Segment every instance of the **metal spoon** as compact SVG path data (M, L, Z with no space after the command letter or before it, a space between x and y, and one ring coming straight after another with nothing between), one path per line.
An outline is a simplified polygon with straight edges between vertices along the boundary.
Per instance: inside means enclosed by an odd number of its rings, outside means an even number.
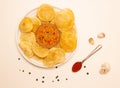
M79 71L81 68L83 63L94 54L102 48L102 45L100 44L92 51L91 51L89 55L84 59L80 62L73 63L75 64L72 66L72 71L75 72Z

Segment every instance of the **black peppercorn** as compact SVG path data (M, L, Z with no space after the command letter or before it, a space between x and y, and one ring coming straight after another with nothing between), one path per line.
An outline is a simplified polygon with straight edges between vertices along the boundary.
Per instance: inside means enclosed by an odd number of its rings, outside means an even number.
M58 74L56 77L57 80L58 76Z
M89 72L85 73L88 75L89 75Z
M35 80L38 81L38 78Z
M60 81L58 78L57 81Z
M54 67L57 68L58 68L58 66Z
M31 74L31 72L27 73L30 74Z
M44 83L44 81L41 82Z
M83 67L86 68L86 66Z
M44 79L45 77L46 76L41 77Z
M20 60L20 58L17 59Z

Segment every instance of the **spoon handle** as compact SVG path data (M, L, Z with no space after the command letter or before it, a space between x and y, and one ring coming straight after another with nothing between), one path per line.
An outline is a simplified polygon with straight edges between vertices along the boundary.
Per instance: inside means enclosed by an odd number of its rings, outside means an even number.
M94 50L90 52L90 53L86 58L82 60L82 64L84 62L94 54L102 48L102 45L100 43Z

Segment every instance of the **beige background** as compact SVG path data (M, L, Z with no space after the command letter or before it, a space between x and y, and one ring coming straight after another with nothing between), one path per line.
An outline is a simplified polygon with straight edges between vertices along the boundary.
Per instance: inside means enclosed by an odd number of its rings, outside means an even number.
M120 88L120 70L119 72L120 66L120 39L119 41L120 35L120 0L1 0L0 3L0 88ZM42 4L47 3L60 8L70 8L74 11L76 24L78 33L78 46L75 54L71 60L57 69L45 69L37 68L33 66L28 63L21 57L16 48L15 35L17 29L18 31L18 25L20 21L24 16L26 13ZM76 73L72 73L71 68L74 62L81 60L99 43L101 43L103 46L102 50L98 52L98 53L91 57L92 58L84 63L87 67ZM103 62L108 62L111 66L111 70L108 74L104 75L100 75L99 72L100 67ZM106 38L102 39L97 39L96 37L99 32L105 32L106 36ZM94 37L95 41L95 45L91 46L88 42L88 37ZM58 74L60 80L58 83L55 78ZM44 78L45 83L42 83L42 76L45 76L45 80ZM30 75L28 74L29 70L32 74ZM91 73L87 76L86 74L87 72ZM19 62L18 59L20 56L21 60ZM23 70L26 72L22 72L18 70ZM36 78L40 79L36 81L35 82ZM68 78L68 80L67 81L64 79ZM54 80L54 82L51 81Z

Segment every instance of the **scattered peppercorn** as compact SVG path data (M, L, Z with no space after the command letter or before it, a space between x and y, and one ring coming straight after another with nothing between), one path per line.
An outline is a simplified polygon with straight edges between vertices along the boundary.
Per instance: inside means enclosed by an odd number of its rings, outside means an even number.
M68 80L68 78L65 79Z
M20 60L20 58L17 59Z
M60 81L58 78L57 81Z
M44 81L41 82L44 83Z
M86 68L86 66L83 67Z
M24 70L21 71L24 72Z
M85 73L88 75L89 75L89 72Z
M35 80L38 81L38 78Z
M41 77L44 79L45 77L46 76Z
M58 66L54 67L57 68L58 68Z
M27 73L30 74L31 74L31 72Z
M58 74L56 77L57 80L58 76Z

